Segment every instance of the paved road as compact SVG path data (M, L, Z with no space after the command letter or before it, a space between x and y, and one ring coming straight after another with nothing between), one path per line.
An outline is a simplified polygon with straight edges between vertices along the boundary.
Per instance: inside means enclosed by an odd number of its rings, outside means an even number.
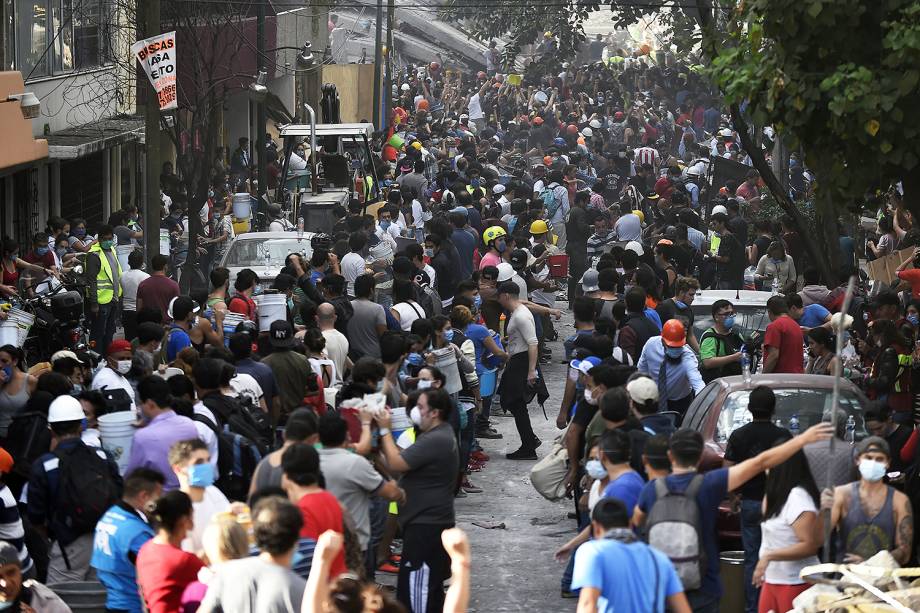
M495 427L504 435L504 439L479 441L492 459L481 472L472 474L472 482L485 491L456 501L458 526L467 531L471 542L473 561L471 612L518 613L525 611L574 611L576 601L560 599L560 579L564 566L554 561L552 555L554 550L574 534L575 524L566 514L574 508L571 501L554 503L546 500L535 491L529 480L529 470L535 461L506 461L504 454L517 449L520 443L511 415L492 419ZM547 421L536 401L530 405L530 413L535 433L544 443L538 450L538 456L545 455L561 432L554 426L566 375L566 368L562 363L562 340L549 344L553 351L553 363L542 366L550 397L546 404ZM556 324L560 340L573 333L571 312L564 311L561 325ZM471 525L473 521L484 523L505 523L506 529L485 529Z

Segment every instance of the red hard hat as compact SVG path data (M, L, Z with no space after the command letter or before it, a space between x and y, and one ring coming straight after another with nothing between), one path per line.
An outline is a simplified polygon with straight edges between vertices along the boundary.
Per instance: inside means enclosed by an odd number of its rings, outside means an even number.
M428 110L429 108L429 104L428 100L424 99L419 101L418 105L418 109L421 110Z
M678 319L670 319L664 323L661 334L664 344L669 347L683 347L686 343L686 331L684 326Z
M566 129L567 133L570 134L577 134L578 132L578 128L577 126L573 124L569 124Z

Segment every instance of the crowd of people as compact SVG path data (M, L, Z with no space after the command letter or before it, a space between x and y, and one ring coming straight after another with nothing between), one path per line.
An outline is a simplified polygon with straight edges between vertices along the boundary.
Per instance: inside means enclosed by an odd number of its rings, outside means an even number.
M713 185L714 158L751 163L713 90L687 66L657 66L644 54L605 49L605 60L523 80L493 71L464 75L435 63L407 72L395 90L389 125L376 136L375 164L386 197L373 207L357 199L336 214L333 232L312 236L310 253L290 253L280 274L266 283L251 268L232 273L218 264L234 235L228 188L252 167L247 142L216 164L208 202L190 207L172 168L163 169L163 229L181 235L190 210L203 221L209 288L184 293L173 278L175 257L132 251L124 267L114 248L149 240L133 207L117 212L100 228L53 217L22 258L17 242L4 242L1 294L11 299L84 261L85 299L95 349L63 349L46 363L26 365L21 346L0 346L0 541L0 604L26 611L67 611L54 586L97 579L106 590L106 611L465 611L470 597L470 547L456 523L455 500L484 493L471 480L490 460L480 443L503 438L494 421L499 412L512 415L517 436L506 460L534 462L542 443L531 423L530 408L552 401L567 454L563 481L578 529L554 555L568 564L561 578L561 596L579 599L578 611L719 611L721 597L719 507L731 496L739 512L745 561L745 611L787 611L808 585L798 573L821 556L856 563L886 550L901 565L915 559L911 489L886 483L887 473L909 474L917 461L917 341L920 334L920 251L903 261L892 284L875 283L840 312L863 250L841 222L839 278L828 285L808 258L796 219L764 217L769 198L755 169ZM778 396L767 386L750 383L745 419L736 420L718 467L700 471L708 450L700 431L680 422L693 401L713 379L749 374L841 374L862 387L871 401L853 411L803 430L776 418ZM866 258L882 257L920 242L896 189L867 203L881 236L867 243ZM709 307L712 325L698 333L692 304L701 291L743 289L769 291L763 338L742 327L730 294ZM554 359L568 366L561 397L551 399L543 371ZM810 191L808 170L793 158L792 193L800 203ZM267 321L261 303L269 295L285 296L284 314ZM823 508L837 537L831 551L823 551ZM837 355L835 316L849 327L844 353ZM382 573L397 574L395 596L374 581ZM272 232L294 228L271 208ZM564 310L575 319L572 333L559 324ZM821 491L831 470L836 488ZM291 156L309 157L302 144Z

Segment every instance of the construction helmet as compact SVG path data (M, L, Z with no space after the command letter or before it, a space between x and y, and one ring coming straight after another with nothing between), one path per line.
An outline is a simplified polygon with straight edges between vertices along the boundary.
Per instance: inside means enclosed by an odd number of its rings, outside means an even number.
M491 245L492 242L501 237L506 236L506 231L499 226L492 226L483 231L483 240L486 245Z
M666 347L683 347L686 343L686 331L684 325L678 319L670 319L663 324L661 336Z
M530 225L529 232L534 235L539 235L547 233L549 230L546 221L542 220L536 220Z

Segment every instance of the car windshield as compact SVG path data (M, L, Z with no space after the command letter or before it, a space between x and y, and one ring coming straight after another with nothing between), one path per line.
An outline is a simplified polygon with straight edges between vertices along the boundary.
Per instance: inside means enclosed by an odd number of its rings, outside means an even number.
M822 420L829 417L832 397L831 388L822 389L782 388L773 390L776 397L775 413L773 418L776 424L788 429L793 416L798 419L799 433ZM723 403L714 435L714 441L724 445L733 431L737 428L753 420L748 407L749 397L751 390L739 390L729 394ZM867 435L862 412L863 408L860 398L850 391L840 391L840 407L845 412L844 425L850 416L854 416L855 440L860 440Z
M758 331L763 333L770 322L765 306L736 305L734 308L736 315L735 329L739 331L745 339L753 332ZM694 317L693 328L696 335L699 339L706 330L714 325L710 305L691 305Z
M261 240L254 240L250 239L234 241L229 250L224 263L225 267L249 267L258 266L279 267L284 265L285 258L291 253L302 253L307 260L312 254L312 249L309 238L305 237L302 241L295 238L285 238Z

